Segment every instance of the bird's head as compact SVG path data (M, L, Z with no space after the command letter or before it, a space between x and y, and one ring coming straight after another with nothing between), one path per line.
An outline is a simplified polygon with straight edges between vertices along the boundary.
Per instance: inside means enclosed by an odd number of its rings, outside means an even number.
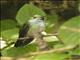
M36 19L44 20L44 16L39 15L35 15L31 18Z
M40 15L35 15L32 17L33 18L29 20L30 27L31 26L35 26L44 28L45 24L44 17L43 17Z

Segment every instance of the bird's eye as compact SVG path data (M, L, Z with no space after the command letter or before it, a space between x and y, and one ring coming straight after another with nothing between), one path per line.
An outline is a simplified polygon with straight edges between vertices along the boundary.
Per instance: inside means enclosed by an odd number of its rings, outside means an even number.
M35 18L37 17L32 17Z
M41 20L44 20L44 17L41 17Z

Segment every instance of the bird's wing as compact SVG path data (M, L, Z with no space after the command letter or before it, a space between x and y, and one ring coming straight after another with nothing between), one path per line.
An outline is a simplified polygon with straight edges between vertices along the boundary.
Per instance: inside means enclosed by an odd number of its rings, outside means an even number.
M28 32L29 28L30 28L28 23L25 23L20 29L19 34L19 38L22 38L26 36Z
M28 32L29 28L30 28L28 23L26 24L24 24L21 28L19 32L19 36L14 46L14 47L18 47L26 45L30 43L34 38L33 37L25 38Z

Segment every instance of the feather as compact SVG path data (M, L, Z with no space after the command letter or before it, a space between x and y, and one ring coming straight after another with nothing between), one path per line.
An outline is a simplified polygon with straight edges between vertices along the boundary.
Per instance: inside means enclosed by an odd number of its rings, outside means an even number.
M24 46L30 43L34 38L32 37L30 37L26 39L17 39L16 43L15 43L14 47L19 47Z
M30 43L34 38L33 37L25 38L29 30L29 24L24 24L21 28L19 32L19 36L14 46L15 47L17 47L24 46ZM22 38L22 39L21 40L21 38Z

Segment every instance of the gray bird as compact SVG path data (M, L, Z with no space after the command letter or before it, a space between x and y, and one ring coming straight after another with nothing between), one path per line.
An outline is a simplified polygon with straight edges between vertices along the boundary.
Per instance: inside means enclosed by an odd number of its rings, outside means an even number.
M22 27L19 32L19 36L14 46L17 47L24 46L28 44L34 40L35 37L36 39L36 43L38 46L39 50L47 50L48 49L47 44L43 39L43 35L41 33L45 30L45 26L44 17L43 17L39 15L35 15L27 22L29 23L25 23Z

